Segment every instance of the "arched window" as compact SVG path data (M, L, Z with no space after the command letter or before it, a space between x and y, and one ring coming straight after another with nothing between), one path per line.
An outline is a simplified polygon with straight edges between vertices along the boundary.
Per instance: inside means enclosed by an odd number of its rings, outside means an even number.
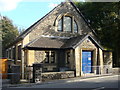
M73 34L73 32L77 33L78 31L78 27L76 22L73 17L69 16L63 16L60 20L59 18L58 25L58 31L60 32L64 32L62 31L67 32L72 32Z
M63 30L63 19L60 19L58 22L58 31L62 32Z
M78 27L76 22L75 19L73 23L74 27L74 32L77 33L78 31Z
M72 32L72 18L68 16L65 16L64 19L64 31L68 32Z

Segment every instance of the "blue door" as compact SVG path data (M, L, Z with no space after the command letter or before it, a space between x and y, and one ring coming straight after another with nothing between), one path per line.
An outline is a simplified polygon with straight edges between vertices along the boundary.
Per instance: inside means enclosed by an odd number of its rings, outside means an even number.
M91 63L92 59L92 52L90 51L83 51L82 54L82 69L83 73L91 73L91 70L92 66L91 68L92 62Z

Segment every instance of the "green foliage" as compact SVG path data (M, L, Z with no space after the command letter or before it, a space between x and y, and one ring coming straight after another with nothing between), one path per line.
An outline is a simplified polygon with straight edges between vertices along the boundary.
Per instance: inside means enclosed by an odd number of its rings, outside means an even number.
M1 25L1 29L0 30L2 34L2 44L3 54L4 52L4 51L7 45L8 46L11 42L15 41L14 40L19 34L17 27L13 25L11 20L6 17L3 16L1 20L0 21Z
M96 32L101 40L102 44L110 48L113 48L114 47L114 43L115 37L112 37L117 35L116 33L118 30L118 18L119 20L118 15L118 3L112 3L108 2L110 3L106 2L108 3L103 2L97 3L99 2L86 2L82 3L76 2L76 4L85 17L86 19L90 21L90 24L92 27ZM110 44L112 43L108 41L112 40L113 42L113 44Z
M103 46L107 48L111 49L115 52L117 52L117 54L115 55L117 55L120 49L119 46L120 48L120 29L118 24L120 23L120 18L119 14L120 6L118 2L81 2L83 3L79 2L75 2L75 3L85 17L89 22L91 26L95 31L100 39ZM120 55L119 55L117 56L119 60L120 56L119 58Z

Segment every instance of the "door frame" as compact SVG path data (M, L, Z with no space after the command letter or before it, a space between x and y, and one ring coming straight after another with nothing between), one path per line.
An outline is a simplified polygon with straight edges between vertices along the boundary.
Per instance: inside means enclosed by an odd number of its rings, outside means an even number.
M91 51L92 53L92 59L91 57L92 61L92 65L90 66L95 66L97 61L97 49L95 48L84 48L83 50L83 47L80 51L80 75L83 76L84 75L82 69L82 51ZM96 69L92 68L92 72L88 74L91 74L95 72L95 70Z

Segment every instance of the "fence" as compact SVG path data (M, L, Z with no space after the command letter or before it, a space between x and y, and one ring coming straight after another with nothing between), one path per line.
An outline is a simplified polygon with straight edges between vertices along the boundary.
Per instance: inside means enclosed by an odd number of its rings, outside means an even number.
M95 75L105 75L112 74L113 70L112 72L112 66L108 65L105 65L101 66L85 66L84 69L84 73L83 71L84 76L88 74Z

